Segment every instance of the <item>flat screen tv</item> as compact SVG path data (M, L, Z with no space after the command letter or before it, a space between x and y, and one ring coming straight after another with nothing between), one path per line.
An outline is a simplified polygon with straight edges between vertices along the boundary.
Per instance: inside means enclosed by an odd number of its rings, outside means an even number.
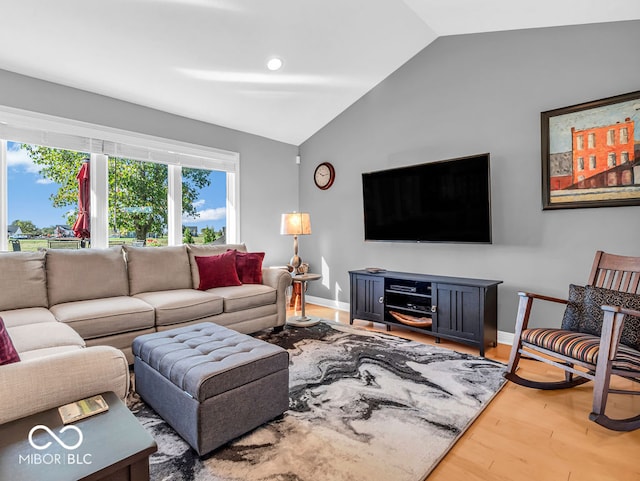
M374 241L476 243L491 243L490 170L490 155L486 153L471 156L367 173L362 173L364 213L365 240Z

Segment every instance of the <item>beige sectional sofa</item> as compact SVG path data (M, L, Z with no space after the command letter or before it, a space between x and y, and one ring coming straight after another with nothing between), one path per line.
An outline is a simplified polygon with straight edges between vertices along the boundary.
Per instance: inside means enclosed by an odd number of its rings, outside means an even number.
M283 326L286 319L286 290L292 281L289 273L282 269L262 269L262 284L243 284L199 290L199 274L195 256L221 255L231 249L246 253L246 246L238 245L181 246L152 248L117 247L106 249L54 250L32 253L0 253L0 315L21 358L21 362L0 366L0 423L104 391L113 391L124 398L128 388L128 365L132 362L131 343L137 335L208 321L245 333L251 333L265 328Z
M0 424L44 410L106 391L112 391L122 398L126 396L129 386L128 362L123 352L111 346L98 346L86 348L83 338L69 326L58 322L48 308L47 286L44 253L0 254L0 313L12 342L20 356L20 362L0 366Z

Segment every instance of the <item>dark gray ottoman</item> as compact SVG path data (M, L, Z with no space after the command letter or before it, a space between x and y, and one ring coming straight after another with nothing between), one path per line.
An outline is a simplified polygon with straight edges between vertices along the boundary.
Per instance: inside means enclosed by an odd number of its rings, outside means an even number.
M241 435L284 413L288 408L288 352L280 347L211 323L199 324L140 336L133 340L132 348L134 356L135 387L140 396L188 442L201 456Z

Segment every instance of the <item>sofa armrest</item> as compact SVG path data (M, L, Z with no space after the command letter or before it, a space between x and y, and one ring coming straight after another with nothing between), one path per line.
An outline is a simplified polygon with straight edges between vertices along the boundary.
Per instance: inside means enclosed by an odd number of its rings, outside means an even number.
M0 366L0 425L7 422L107 391L112 391L123 400L126 396L129 388L129 373L127 359L121 351L110 346L94 346L40 357Z
M277 305L277 326L283 326L286 321L286 291L292 282L291 274L287 270L280 268L265 268L262 270L263 280L263 285L266 285L276 289L277 295L276 301Z

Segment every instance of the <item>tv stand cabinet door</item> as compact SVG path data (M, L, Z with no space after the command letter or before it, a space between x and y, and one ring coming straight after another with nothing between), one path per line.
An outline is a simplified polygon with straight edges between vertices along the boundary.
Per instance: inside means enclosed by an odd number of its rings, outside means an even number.
M382 277L357 274L352 274L351 278L350 309L350 323L352 324L354 319L360 319L375 322L382 322L384 319L384 278Z
M434 324L436 334L443 334L452 339L456 338L465 341L481 342L482 322L480 311L480 288L469 286L442 284L438 283L432 290L435 294L434 302L436 309Z

